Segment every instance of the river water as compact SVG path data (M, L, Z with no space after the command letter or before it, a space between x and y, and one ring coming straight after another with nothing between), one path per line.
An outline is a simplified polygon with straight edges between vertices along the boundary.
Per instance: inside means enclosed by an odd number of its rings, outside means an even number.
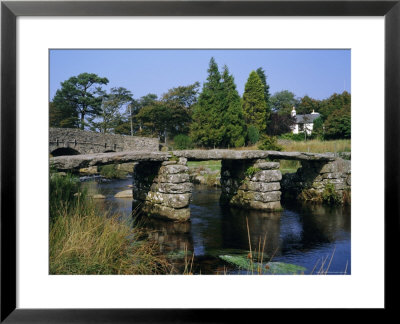
M191 212L191 221L184 223L175 223L166 221L145 219L141 224L153 230L151 236L159 243L161 251L175 261L179 272L182 267L182 256L186 254L189 260L194 252L192 272L196 274L239 273L248 273L248 271L240 270L222 260L219 255L244 255L249 252L249 243L254 251L263 251L264 256L272 257L272 261L294 264L305 268L304 273L309 274L321 273L322 269L327 270L327 274L351 274L351 215L349 206L323 206L319 205L282 202L283 211L278 213L269 213L231 208L219 205L220 189L196 184L193 193L193 200L190 206ZM107 197L96 202L111 212L117 212L127 218L131 217L132 206L130 198L113 198L118 191L128 190L133 178L119 180L101 181L94 179L84 182L90 193L101 193Z

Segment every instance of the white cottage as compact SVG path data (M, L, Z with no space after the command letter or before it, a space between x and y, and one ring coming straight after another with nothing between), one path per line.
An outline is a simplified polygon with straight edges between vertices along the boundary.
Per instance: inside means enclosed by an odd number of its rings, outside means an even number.
M321 116L321 115L313 110L311 114L297 115L296 112L295 107L292 108L291 114L296 120L295 124L292 126L292 130L293 134L296 134L306 132L308 136L312 134L314 120Z

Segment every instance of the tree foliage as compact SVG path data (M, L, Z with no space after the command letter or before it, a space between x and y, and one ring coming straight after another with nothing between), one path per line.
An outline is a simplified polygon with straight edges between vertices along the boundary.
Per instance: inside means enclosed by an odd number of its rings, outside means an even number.
M245 142L245 132L246 126L243 117L243 112L242 108L241 99L236 89L233 76L229 74L230 73L226 65L223 70L222 79L223 105L223 130L225 130L223 145L225 147L239 147L244 146Z
M324 137L327 139L341 139L339 138L350 139L351 137L351 112L350 105L346 105L342 108L334 111L328 118L325 122L325 132Z
M245 144L246 125L243 118L243 114L240 96L237 91L233 76L229 72L227 66L224 66L222 74L219 71L217 63L212 57L209 64L207 82L205 82L197 104L193 108L193 121L191 127L191 136L194 142L205 147L239 147Z
M257 69L256 72L260 78L261 81L264 87L264 97L267 104L268 109L269 107L269 103L270 97L269 86L267 83L267 77L264 70L261 67Z
M202 91L199 96L198 103L194 106L191 127L191 136L194 142L205 147L211 147L220 146L224 139L224 131L222 123L223 113L222 105L223 95L221 76L214 58L211 58L209 65L207 81L203 85Z
M264 95L264 87L260 78L256 72L252 71L249 76L245 86L243 97L243 107L244 117L247 125L253 125L258 128L261 133L266 131L267 125L267 106Z
M281 114L290 114L291 111L293 107L298 105L298 100L296 99L295 94L287 90L282 90L284 91L277 92L272 96L270 98L270 102L272 110L272 111L277 112Z
M336 111L341 109L346 106L350 107L351 103L351 95L347 92L345 91L341 94L334 93L333 95L326 99L321 101L319 106L318 111L323 117L324 121L326 121L329 117L332 114Z
M121 87L117 88L112 88L109 93L102 91L98 93L101 94L102 102L98 114L88 118L91 130L98 131L105 134L111 132L115 133L116 128L124 121L125 117L122 111L123 107L132 101L132 93L125 88Z
M50 119L51 126L58 127L74 127L79 126L83 130L87 124L85 117L97 116L101 105L102 97L100 93L101 90L100 86L108 84L108 79L100 77L98 75L91 73L82 73L77 76L74 76L61 83L61 88L57 90L52 103L52 110L51 114L54 116Z
M299 102L296 108L297 115L298 114L309 114L313 112L311 111L319 112L319 109L320 101L312 98L306 95L307 96L302 97Z
M191 110L192 106L197 100L197 89L199 85L197 82L191 85L173 88L163 95L161 100L150 100L147 105L141 108L134 118L137 124L139 124L142 133L160 137L166 141L168 137L171 137L177 134L183 134L188 133L191 120ZM147 97L146 100L151 98Z
M269 125L268 124L267 134L271 136L276 136L290 132L291 132L292 128L291 128L295 123L295 117L293 117L289 114L280 114L276 112L275 112L271 114L271 117Z
M248 125L248 130L247 134L248 140L250 143L250 144L254 144L257 143L260 137L260 135L258 129L254 125L250 125L249 127Z

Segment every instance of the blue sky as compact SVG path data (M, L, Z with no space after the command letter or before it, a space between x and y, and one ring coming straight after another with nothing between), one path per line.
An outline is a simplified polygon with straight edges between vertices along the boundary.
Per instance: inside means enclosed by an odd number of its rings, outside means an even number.
M233 75L240 95L243 94L245 84L250 72L260 67L265 70L271 94L283 90L289 90L299 97L307 95L316 99L325 99L335 92L340 93L345 90L351 93L351 55L350 50L50 50L50 100L54 97L56 90L60 88L60 83L83 72L95 73L102 77L107 77L110 81L106 88L117 87L124 87L131 91L136 99L149 93L154 93L159 96L166 92L172 87L191 84L197 81L202 85L206 80L209 61L211 57L215 58L220 70L226 64Z

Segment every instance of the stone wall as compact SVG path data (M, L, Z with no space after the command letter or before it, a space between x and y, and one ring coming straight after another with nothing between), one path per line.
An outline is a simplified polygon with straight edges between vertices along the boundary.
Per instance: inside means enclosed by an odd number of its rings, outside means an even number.
M284 198L293 199L317 201L323 201L323 194L330 185L339 196L343 202L349 202L350 198L351 182L351 161L338 158L334 161L325 163L321 162L303 161L301 163L301 168L298 169L296 173L284 175L281 184Z
M190 213L189 204L191 200L193 184L189 182L189 176L186 158L180 158L179 161L151 162L141 162L135 165L133 177L133 208L137 206L144 212L152 216L177 221L187 221L190 217Z
M80 154L101 153L109 151L121 152L122 151L159 151L159 141L157 138L153 138L133 136L128 136L116 134L105 134L77 129L63 128L49 128L49 151L50 153L59 148L68 148L76 151Z
M223 160L221 168L221 203L244 208L268 211L275 211L281 209L280 198L281 198L280 183L282 176L279 168L280 164L277 162L267 162L264 160Z

